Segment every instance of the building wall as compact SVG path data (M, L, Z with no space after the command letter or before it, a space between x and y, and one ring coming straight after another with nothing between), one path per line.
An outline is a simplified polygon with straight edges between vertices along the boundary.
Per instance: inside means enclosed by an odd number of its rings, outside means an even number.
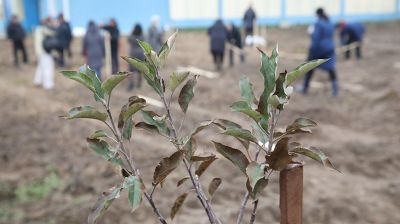
M346 3L345 10L345 14L355 15L376 14L395 14L396 12L396 5L398 1L394 0L363 0L361 5L359 0L347 0Z
M170 19L178 21L181 20L201 20L214 19L218 18L219 14L218 9L218 5L215 0L169 0L169 11Z
M271 18L277 17L275 18L280 17L281 13L281 0L255 0L250 3L256 12L257 15L262 18L267 17L273 17ZM237 0L237 4L232 4L232 1L228 0L223 0L222 9L222 14L223 18L232 19L242 18L243 15L245 11L249 6L250 4L248 0Z
M116 18L122 31L126 33L130 32L134 23L140 22L146 29L149 25L151 16L156 14L160 16L162 25L168 25L172 27L192 28L209 26L218 18L222 18L226 21L240 25L242 17L247 8L251 3L258 16L258 23L263 25L292 24L306 24L315 21L314 12L317 7L324 7L333 20L345 19L349 21L373 21L394 20L400 18L400 0L145 0L49 0L38 0L40 17L55 16L62 12L71 23L76 31L83 31L90 19L100 23L106 23L111 17ZM31 8L24 8L23 1L36 1L34 0L0 0L4 12L7 5L11 8L12 13L19 13L23 18ZM0 25L4 28L9 17L8 13L3 13L4 17L0 17Z
M202 26L205 27L211 25L214 20L218 18L222 18L226 21L230 21L237 24L241 24L241 19L248 6L252 5L258 16L258 23L264 25L275 25L283 23L290 24L307 24L315 21L315 9L322 6L334 22L343 19L350 21L376 21L395 20L400 18L400 0L213 0L203 1L206 6L212 10L213 14L206 17L198 17L194 16L202 13L204 6L199 7L193 2L197 2L201 0L170 0L170 2L175 2L177 6L170 4L170 7L177 7L180 11L188 13L182 14L177 18L171 15L170 24L180 27ZM170 12L176 10L175 8L170 8ZM192 4L197 6L192 8ZM177 2L186 2L180 4Z

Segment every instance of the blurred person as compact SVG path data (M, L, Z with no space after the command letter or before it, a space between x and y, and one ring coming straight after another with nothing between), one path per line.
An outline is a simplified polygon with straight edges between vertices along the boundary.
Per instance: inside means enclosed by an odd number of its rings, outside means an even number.
M218 19L213 25L213 26L208 29L208 34L210 37L210 48L213 58L214 63L218 71L222 70L223 60L224 59L225 43L227 39L228 32L221 19Z
M23 61L26 65L28 62L28 56L25 47L24 43L25 35L26 37L25 31L22 26L16 15L13 15L10 22L7 27L7 38L11 41L13 46L14 64L17 68L19 65L18 52L20 51L22 52L23 60Z
M100 80L102 79L102 75L101 71L103 64L103 60L105 56L105 53L104 38L101 33L99 27L92 21L91 20L88 24L85 36L84 35L83 41L82 54L85 58L86 59L86 63L89 67L95 71L97 75Z
M163 32L161 28L160 27L160 18L158 15L154 15L151 19L151 23L150 27L148 31L148 41L152 47L154 51L158 52L161 48L163 44Z
M256 21L257 16L256 15L255 11L253 9L251 4L248 9L246 11L243 17L243 23L245 31L245 36L253 36L254 30L254 25Z
M66 24L67 28L68 26L69 33L67 37L68 37L67 42L68 40L67 47L65 48L66 52L67 53L69 58L72 58L71 44L73 39L72 30L69 22L65 20L64 16L62 15L64 14L60 14L59 17L60 24L62 23Z
M346 23L345 21L341 21L335 26L338 28L339 32L340 42L342 46L350 45L351 44L356 43L357 45L355 49L357 59L361 59L362 56L361 51L361 45L362 43L365 30L364 26L360 23ZM350 49L345 50L345 59L349 59L351 55Z
M46 18L48 19L43 20L39 26L35 28L34 33L34 48L38 59L35 75L33 83L37 86L43 86L44 89L52 89L54 86L54 60L51 54L52 46L52 42L55 38L55 32L51 28L51 18Z
M233 48L235 47L241 52L239 53L241 62L243 63L245 59L242 50L243 45L241 36L240 31L233 23L227 25L227 35L228 43L231 45L229 49L229 63L231 67L234 65L234 52Z
M64 20L64 17L61 13L58 17L58 25L56 29L56 35L58 39L59 43L59 50L58 48L59 55L58 62L59 66L63 67L65 66L64 55L65 52L68 51L72 38L72 34L71 29L69 23Z
M115 19L111 19L108 25L104 25L100 26L100 27L108 32L110 36L111 56L112 69L112 73L114 74L118 73L119 69L119 52L118 54L119 48L119 42L120 32L118 26L118 25Z
M329 59L328 61L318 66L318 68L327 71L329 75L332 85L332 95L337 97L338 93L338 83L336 75L336 57L335 53L334 32L335 29L333 24L330 22L329 18L325 12L321 7L316 10L317 22L314 24L311 35L311 47L310 45L308 60L321 59ZM309 84L311 80L314 70L310 70L305 76L302 93L306 94L308 92Z
M139 46L138 41L138 40L143 41L145 40L143 35L143 31L141 25L139 24L135 24L135 25L130 36L129 37L128 42L129 40L130 48L129 53L130 57L136 58L143 61L145 60L143 49ZM142 77L140 73L137 69L130 65L129 66L129 70L134 74L129 77L129 81L128 90L131 90L135 88L140 88L142 79Z

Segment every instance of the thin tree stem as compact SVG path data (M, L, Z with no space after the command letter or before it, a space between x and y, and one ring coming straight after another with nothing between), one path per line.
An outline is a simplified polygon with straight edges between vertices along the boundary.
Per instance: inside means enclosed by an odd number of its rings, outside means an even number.
M186 113L185 113L183 118L180 123L178 130L178 133L180 133L181 129L182 128L186 118Z
M209 201L203 191L198 179L197 175L193 175L193 174L190 168L189 162L184 157L183 161L187 170L189 174L190 179L195 190L198 198L200 202L204 208L209 219L210 223L214 224L220 224L221 222L216 215L209 202Z
M165 219L159 210L156 206L154 202L150 196L149 196L147 192L144 192L144 194L145 196L152 208L154 213L156 214L160 222L160 223L164 224L168 224L167 223Z
M236 223L239 224L240 224L243 218L245 208L247 204L248 200L250 196L249 192L247 190L243 199L243 201L240 208ZM255 160L256 162L258 158L260 153L263 149L261 146L257 145L258 150L257 151L255 156Z
M163 94L160 95L160 96L166 110L167 116L167 118L169 122L170 128L171 126L172 135L173 139L174 139L176 143L178 139L178 138L175 127L174 126L174 125L171 113L168 105Z
M256 216L257 209L258 203L260 201L256 200L255 199L252 212L250 220L250 222L248 223L252 224L254 223Z
M114 131L112 127L111 127L109 123L108 125L108 123L104 121L104 122L107 126L112 132L114 135L114 136L118 136L117 135ZM117 140L117 142L118 142L118 141Z
M130 171L129 173L134 175L140 178L141 179L139 171L135 168L133 161L126 153L126 151L119 130L116 128L114 120L112 116L111 111L109 106L109 102L107 102L107 104L103 102L103 105L106 109L111 122L111 126L107 123L105 122L115 136L120 148L119 153L123 156L127 163L129 167ZM152 208L154 213L155 213L158 218L160 223L164 224L168 224L167 223L165 219L155 204L152 198L147 192L144 192L144 195L147 200ZM152 194L155 191L153 190Z
M271 117L269 126L269 130L268 137L269 137L268 144L268 148L266 151L267 154L270 154L272 150L273 142L273 137L275 128L277 121L277 110L273 109L271 113ZM247 191L244 197L243 201L241 205L237 219L236 224L240 224L242 221L244 213L245 208L247 204L248 200L250 196L249 192ZM257 211L258 200L255 200L252 215L252 219L254 218L255 220L256 209ZM259 155L261 151L261 150L265 150L261 146L257 145L258 149L256 153L255 160L256 162L257 160ZM266 179L268 179L272 172L271 170L269 174L268 174ZM251 223L255 222L254 221L254 219L253 222L249 222Z
M207 198L203 191L198 179L193 173L191 169L190 170L190 165L186 158L182 158L186 169L188 173L193 186L196 192L198 198L208 217L211 224L219 224L221 223L219 219L218 219ZM163 92L160 96L160 97L163 103L167 114L167 118L169 122L171 129L173 141L172 141L177 150L181 150L180 146L178 142L178 134L174 126L174 125L169 105L166 100L164 95ZM156 74L161 80L160 74L159 76L158 70Z
M153 185L152 192L151 190L150 197L152 200L153 196L153 195L157 186L158 185Z
M276 116L276 109L273 109L271 113L272 115L271 114L271 119L269 127L269 135L268 148L267 153L270 154L272 150L273 142L274 133L275 129L276 121L275 122Z
M244 210L248 201L250 195L248 191L247 190L242 203L240 209L237 219L236 224L240 224L242 220L244 214Z

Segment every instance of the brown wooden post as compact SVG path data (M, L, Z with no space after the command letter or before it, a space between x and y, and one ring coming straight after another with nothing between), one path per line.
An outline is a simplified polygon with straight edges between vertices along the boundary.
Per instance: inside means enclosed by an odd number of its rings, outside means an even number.
M289 164L287 168L280 172L280 207L281 219L280 224L302 224L303 196L303 168L302 164L295 163L293 164Z

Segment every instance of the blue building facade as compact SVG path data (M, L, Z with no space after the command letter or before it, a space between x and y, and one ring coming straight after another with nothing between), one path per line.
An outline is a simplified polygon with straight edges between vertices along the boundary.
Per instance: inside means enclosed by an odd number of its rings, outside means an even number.
M2 13L0 19L0 26L3 32L12 14L17 14L21 19L25 28L30 31L39 23L41 19L49 16L54 17L61 13L69 20L76 34L85 29L88 20L93 20L99 23L105 23L111 18L116 18L123 33L129 33L135 23L140 23L145 27L149 27L151 15L160 15L162 25L180 28L193 28L210 26L215 19L220 18L240 24L243 13L250 4L249 0L129 0L0 0ZM349 21L375 21L396 20L400 18L400 0L252 0L251 3L258 16L258 23L262 25L297 24L306 24L314 21L314 10L318 7L324 7L334 20L345 19Z

